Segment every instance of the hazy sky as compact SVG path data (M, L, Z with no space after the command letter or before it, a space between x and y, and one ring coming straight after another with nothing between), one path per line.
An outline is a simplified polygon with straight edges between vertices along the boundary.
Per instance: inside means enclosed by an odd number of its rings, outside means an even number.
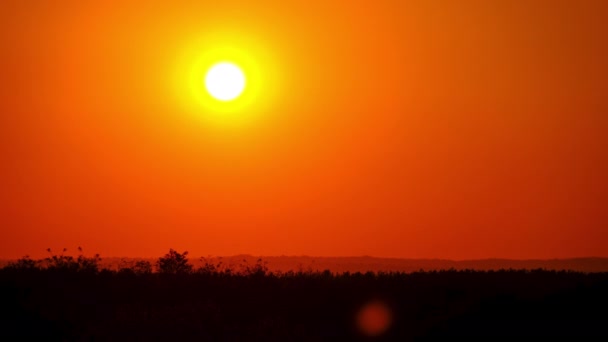
M371 256L429 258L555 258L608 255L608 1L447 1L98 1L4 0L0 6L0 257L43 256L46 248L77 248L104 256L160 256L171 247L198 255L254 254L258 255ZM231 47L258 72L255 98L227 114L200 103L191 84L205 55Z

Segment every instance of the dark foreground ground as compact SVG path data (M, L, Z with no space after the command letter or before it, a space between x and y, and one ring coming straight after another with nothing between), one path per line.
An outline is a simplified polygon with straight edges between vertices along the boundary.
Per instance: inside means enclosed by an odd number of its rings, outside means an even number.
M291 273L280 275L269 275L261 272L239 275L220 273L167 274L101 271L81 272L54 270L0 269L0 341L32 339L48 341L116 340L217 341L257 341L446 340L446 336L563 337L573 341L598 340L608 337L608 273L584 273L544 271L450 271L386 274L371 274ZM390 317L389 329L374 337L367 336L358 325L362 309L369 303L379 303L387 309L383 317Z

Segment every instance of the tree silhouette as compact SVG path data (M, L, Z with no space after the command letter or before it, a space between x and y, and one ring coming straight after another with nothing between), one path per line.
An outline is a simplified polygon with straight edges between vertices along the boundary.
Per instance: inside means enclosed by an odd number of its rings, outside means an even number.
M170 274L178 274L191 273L193 269L192 265L188 263L187 255L189 251L184 251L182 254L172 249L163 257L160 257L156 263L159 273Z

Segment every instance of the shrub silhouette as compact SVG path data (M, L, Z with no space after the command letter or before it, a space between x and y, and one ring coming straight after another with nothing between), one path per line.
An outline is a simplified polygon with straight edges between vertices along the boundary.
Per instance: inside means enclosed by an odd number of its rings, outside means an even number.
M267 265L267 262L259 258L254 265L249 265L245 259L244 259L242 264L240 264L240 270L239 274L246 276L257 276L259 277L267 275L269 272Z
M68 250L65 247L60 255L52 254L52 250L48 247L47 251L52 255L38 262L44 269L55 271L63 271L84 272L95 273L99 271L99 263L101 259L98 253L91 257L87 257L82 254L82 248L78 246L79 255L76 257L62 254ZM21 263L26 263L25 258Z
M182 254L172 249L163 257L160 257L156 263L159 273L168 274L179 274L192 273L193 269L192 265L188 263L187 255L189 251L184 251Z
M222 267L223 263L224 262L220 261L216 263L214 263L207 259L208 258L201 257L200 260L202 264L202 266L201 266L196 269L196 273L206 275L210 275L223 273L226 274L230 274L230 270Z
M152 264L148 261L143 260L135 262L135 264L130 268L137 274L148 274L152 273Z
M134 261L127 261L123 259L120 263L118 267L118 272L125 273L129 273L141 275L142 274L148 274L152 273L153 269L153 265L148 261L144 260Z
M34 260L29 257L29 255L27 255L22 258L14 262L9 262L6 268L10 269L19 270L39 270L40 268L40 261L38 260Z

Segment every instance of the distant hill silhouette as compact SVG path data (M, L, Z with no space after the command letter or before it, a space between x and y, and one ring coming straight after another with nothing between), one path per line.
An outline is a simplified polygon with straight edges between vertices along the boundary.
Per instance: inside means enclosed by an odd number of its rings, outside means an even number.
M315 270L323 270L328 269L334 272L365 272L369 271L378 272L413 272L421 270L429 271L445 269L466 270L464 269L483 270L514 269L536 269L559 270L569 270L583 272L608 272L608 258L580 258L540 260L542 259L528 260L494 259L464 260L460 261L440 259L415 259L379 258L366 256L360 257L314 257L302 256L296 257L280 256L278 257L260 257L267 262L268 269L288 270L292 269ZM249 262L258 258L250 257ZM240 257L232 257L237 259Z

